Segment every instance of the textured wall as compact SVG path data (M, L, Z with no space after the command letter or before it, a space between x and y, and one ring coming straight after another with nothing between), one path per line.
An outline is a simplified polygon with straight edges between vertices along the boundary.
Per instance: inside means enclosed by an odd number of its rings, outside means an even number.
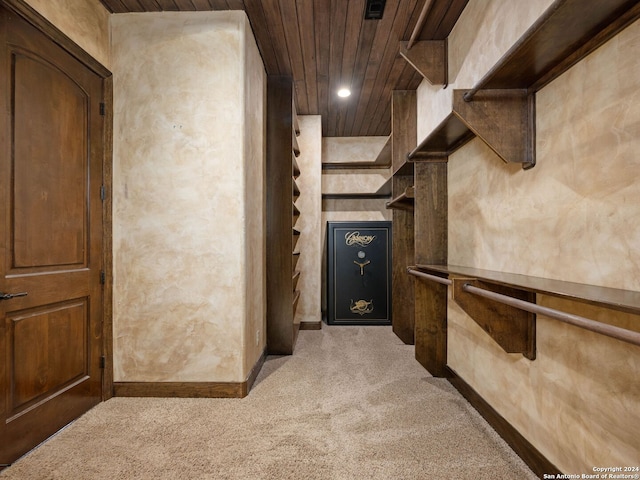
M537 166L529 171L506 165L477 138L449 158L449 263L632 290L640 290L640 221L638 172L640 143L640 62L636 54L640 41L640 23L636 23L537 93ZM565 473L592 473L592 466L636 464L640 454L640 383L640 349L538 315L536 361L504 353L450 298L448 363L520 432ZM422 84L418 92L419 136L423 136L451 110L450 90L472 86L548 6L549 1L528 2L525 9L506 0L471 1L449 40L450 62L455 82L444 91ZM538 303L639 331L640 317L539 295Z
M338 169L334 170L325 170L322 175L322 193L327 194L339 194L343 193L364 194L376 193L385 183L391 175L391 169L365 169L351 170Z
M322 141L322 162L327 164L334 163L347 163L370 162L375 161L387 142L388 137L324 137ZM338 169L330 169L322 171L322 194L364 193L376 193L390 177L391 173L390 169L357 169L352 170Z
M300 230L301 234L298 243L298 248L301 254L296 268L302 273L297 286L301 293L296 314L296 321L317 323L321 321L321 270L322 250L321 221L322 211L321 194L322 172L321 166L322 158L322 141L321 116L299 116L300 135L297 140L302 154L297 160L301 173L296 181L301 192L296 204L301 212L296 228Z
M245 183L243 191L246 236L245 255L246 288L245 293L247 311L246 315L244 347L244 368L243 379L245 379L265 349L266 343L266 182L266 175L266 75L259 51L247 20L244 26L244 81L244 165Z
M114 94L114 373L116 381L244 381L249 361L243 361L248 342L258 349L263 339L246 339L248 316L254 330L264 308L263 282L259 278L248 284L247 276L263 270L261 250L246 253L262 228L264 204L247 191L247 185L258 185L257 176L244 171L249 166L261 171L260 139L244 140L247 133L259 133L260 107L251 104L256 116L245 123L245 85L247 64L256 63L255 51L245 60L247 19L243 12L121 14L112 18ZM249 93L253 100L259 100L263 86L255 85ZM256 259L258 264L245 270L246 258ZM256 295L248 304L247 296Z
M370 137L324 137L322 140L322 147L323 163L370 162L375 161L378 155L387 142L388 138L384 136Z
M107 68L111 69L109 24L110 14L98 0L26 0L26 2L86 51Z
M391 211L386 209L386 199L343 199L329 198L322 201L322 234L324 239L326 235L326 221L355 221L391 220ZM361 162L374 162L387 142L387 137L325 137L322 141L322 163ZM391 173L390 169L361 170L324 170L322 176L322 194L347 194L351 193L366 194L376 193L390 177Z

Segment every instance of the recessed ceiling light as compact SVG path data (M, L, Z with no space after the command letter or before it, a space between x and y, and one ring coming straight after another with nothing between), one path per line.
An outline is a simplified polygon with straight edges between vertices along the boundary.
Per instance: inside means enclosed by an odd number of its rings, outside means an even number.
M339 97L343 97L343 98L347 97L351 95L351 91L347 88L341 88L337 93Z

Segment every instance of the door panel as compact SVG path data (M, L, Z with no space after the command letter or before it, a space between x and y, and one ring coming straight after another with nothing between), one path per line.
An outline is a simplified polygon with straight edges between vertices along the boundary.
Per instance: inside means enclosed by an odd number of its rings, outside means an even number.
M0 189L0 292L28 294L0 301L0 464L10 463L99 402L101 398L102 298L101 283L103 229L100 191L102 183L103 117L99 114L104 85L101 78L16 14L0 8Z
M25 52L15 52L13 59L14 113L13 120L14 144L14 199L13 224L14 238L12 244L13 268L38 267L68 265L84 265L87 237L86 184L86 159L87 155L86 136L76 134L87 131L87 95L79 85L49 62ZM51 235L41 235L44 230Z
M13 417L26 409L59 393L68 387L88 377L87 338L87 299L81 299L29 310L8 316L10 324L9 343L13 350L9 355L12 361L8 371L10 399L7 417Z

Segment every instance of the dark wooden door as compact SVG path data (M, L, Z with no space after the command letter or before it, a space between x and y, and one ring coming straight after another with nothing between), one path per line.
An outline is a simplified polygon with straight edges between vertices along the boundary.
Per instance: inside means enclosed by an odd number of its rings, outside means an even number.
M15 14L0 7L0 28L2 55L0 59L0 293L17 296L0 300L0 464L8 464L101 401L102 292L101 281L103 229L101 200L103 140L103 118L100 114L103 85L102 79L32 26Z

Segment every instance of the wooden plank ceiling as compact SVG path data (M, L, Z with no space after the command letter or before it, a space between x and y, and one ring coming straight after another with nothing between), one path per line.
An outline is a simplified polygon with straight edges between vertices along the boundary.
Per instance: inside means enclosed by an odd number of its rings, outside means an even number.
M387 0L381 20L364 20L366 0L100 0L111 13L180 11L244 10L250 20L268 75L291 75L295 83L296 105L299 115L322 115L323 136L385 136L390 134L391 117L390 102L392 90L415 90L423 79L399 54L399 41L409 41L424 8L426 15L422 28L416 32L418 40L440 40L447 37L465 6L469 0ZM349 87L353 94L344 100L335 94L341 86Z

